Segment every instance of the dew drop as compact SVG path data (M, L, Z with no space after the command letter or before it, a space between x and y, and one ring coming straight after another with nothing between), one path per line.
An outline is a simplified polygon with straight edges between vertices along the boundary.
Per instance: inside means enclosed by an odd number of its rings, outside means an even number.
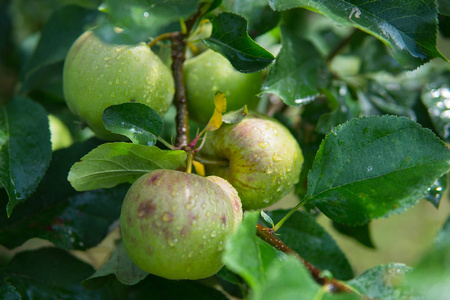
M281 161L283 159L276 151L273 155L273 160L276 161Z
M112 85L113 83L112 79L111 81L110 79L108 82L109 85Z
M269 143L265 141L261 141L260 143L259 141L259 146L262 148L266 148L269 144Z
M210 234L211 238L215 238L217 234L216 231L214 231Z
M167 242L169 245L169 246L174 247L178 241L178 239L176 238L172 239L168 239Z
M211 212L210 211L206 211L206 216L209 217L211 216Z
M118 86L120 83L120 82L119 78L116 78L115 82Z
M112 57L106 56L102 59L105 61L108 61L112 59L110 58Z
M191 210L194 206L194 202L192 201L190 201L186 203L185 208L187 210Z

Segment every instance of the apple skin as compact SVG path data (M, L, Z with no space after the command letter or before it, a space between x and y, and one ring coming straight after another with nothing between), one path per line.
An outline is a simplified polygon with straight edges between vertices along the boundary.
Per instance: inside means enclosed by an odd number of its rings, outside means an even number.
M223 179L215 176L203 177L193 174L171 170L154 170L142 176L130 187L123 204L120 218L122 238L126 250L133 262L143 270L168 279L197 279L209 277L218 272L223 265L221 258L226 238L237 229L242 220L242 208L240 200L235 189Z
M92 31L86 31L73 44L67 55L64 67L63 78L63 88L66 101L70 110L84 120L99 138L107 140L116 140L124 138L109 132L103 127L102 113L109 106L129 102L143 103L153 108L162 116L172 102L174 91L174 83L171 71L145 43L134 45L124 45L108 44L99 39Z
M245 209L258 209L266 207L276 202L292 190L294 186L298 181L304 159L299 145L287 128L273 118L255 112L251 112L239 122L234 124L223 124L219 129L208 134L205 144L199 153L200 157L213 161L221 161L228 160L228 166L224 165L205 164L206 173L222 177L232 184L237 191Z
M200 123L205 124L209 121L214 111L214 96L217 91L221 91L225 94L227 102L227 111L236 110L242 108L245 104L250 109L254 109L258 106L259 99L257 95L260 91L263 79L263 73L259 72L246 74L237 71L225 57L211 50L207 50L199 55L189 59L185 63L183 69L189 115L192 119Z

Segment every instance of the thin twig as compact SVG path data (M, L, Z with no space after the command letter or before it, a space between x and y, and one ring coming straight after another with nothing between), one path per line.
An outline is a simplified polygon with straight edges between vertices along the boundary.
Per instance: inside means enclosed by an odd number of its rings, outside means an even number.
M287 254L293 255L299 259L303 264L317 283L321 285L326 286L329 291L334 292L355 292L347 286L341 282L335 279L324 276L322 271L304 259L300 255L290 248L283 242L279 238L275 236L273 230L258 224L256 226L257 232L257 236L275 248Z

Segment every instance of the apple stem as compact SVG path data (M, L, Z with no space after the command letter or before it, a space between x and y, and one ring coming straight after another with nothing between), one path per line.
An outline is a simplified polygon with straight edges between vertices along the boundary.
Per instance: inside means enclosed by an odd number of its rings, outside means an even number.
M307 261L296 252L289 247L275 235L275 233L273 229L265 227L259 224L256 224L256 230L257 236L270 245L279 250L287 254L292 255L299 259L309 272L316 282L325 287L329 291L334 293L343 292L356 292L352 288L348 286L344 283L335 279L324 276L324 272L312 264Z
M187 173L192 173L192 167L194 156L194 152L191 150L184 149L187 151L187 155L186 170Z

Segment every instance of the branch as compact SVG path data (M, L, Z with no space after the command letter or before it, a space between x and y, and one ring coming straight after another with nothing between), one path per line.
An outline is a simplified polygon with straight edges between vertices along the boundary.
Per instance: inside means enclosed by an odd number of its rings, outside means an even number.
M170 37L172 44L171 50L172 64L172 69L175 85L175 94L174 103L177 109L176 119L177 137L176 135L175 145L181 149L184 149L189 143L189 130L188 115L187 102L185 93L185 89L183 71L183 65L185 60L186 44L186 40L197 21L202 15L202 6L200 6L196 13L184 22L183 31L172 33Z
M335 279L323 276L323 272L300 256L300 255L290 248L283 242L279 238L275 236L273 230L258 224L256 226L257 232L257 236L270 245L279 250L287 254L293 255L299 259L307 269L316 282L323 286L327 286L328 290L335 293L340 292L355 292L347 286L341 282Z
M177 134L175 142L175 146L182 148L186 147L189 142L189 133L188 112L185 91L183 71L183 64L185 60L185 49L186 51L185 35L181 32L179 32L171 35L172 47L171 55L172 57L172 70L175 86L175 94L174 103L177 109L176 120Z

